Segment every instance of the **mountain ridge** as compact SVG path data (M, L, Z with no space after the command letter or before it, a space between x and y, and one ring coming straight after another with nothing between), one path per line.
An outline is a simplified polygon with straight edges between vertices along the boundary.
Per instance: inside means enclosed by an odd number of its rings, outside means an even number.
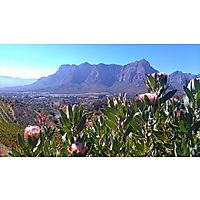
M21 86L22 86L33 83L34 82L38 80L33 78L31 79L25 79L17 77L15 78L8 76L0 76L0 88L5 87Z
M57 71L53 74L46 77L42 77L35 82L31 84L21 87L10 88L11 90L24 91L44 91L54 93L62 93L79 94L91 92L105 92L115 94L123 92L134 95L141 92L145 92L145 86L144 81L146 78L146 74L155 73L159 72L157 69L153 68L149 62L145 59L141 59L141 60L128 63L124 65L98 63L100 64L91 64L87 62L82 63L78 65L72 64L62 64ZM181 71L176 71L168 76L168 82L171 88L176 88L181 94L183 84L193 78L200 77L200 75L197 75L188 73L184 73Z

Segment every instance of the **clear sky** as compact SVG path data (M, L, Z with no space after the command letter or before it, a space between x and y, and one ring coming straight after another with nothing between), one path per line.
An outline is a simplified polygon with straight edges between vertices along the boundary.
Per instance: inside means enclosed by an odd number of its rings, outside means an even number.
M162 72L171 73L177 70L193 73L200 74L200 45L139 45L121 45L113 44L101 45L97 44L92 45L88 44L72 45L59 45L53 44L39 45L35 44L27 45L23 45L13 44L15 45L0 44L0 75L27 78L38 78L42 76L46 76L52 74L57 71L61 64L79 64L87 61L92 64L105 63L126 64L144 58L150 62L151 66Z

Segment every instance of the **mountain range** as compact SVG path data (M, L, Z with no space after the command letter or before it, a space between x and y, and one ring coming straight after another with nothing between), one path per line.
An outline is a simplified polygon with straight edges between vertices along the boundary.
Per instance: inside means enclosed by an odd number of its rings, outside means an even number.
M37 79L29 79L15 78L7 76L0 76L0 88L7 87L22 86L30 84L36 82Z
M147 60L143 59L138 61L132 62L125 65L109 64L100 63L98 64L91 64L87 62L83 63L79 65L71 64L73 65L65 64L60 66L56 73L47 77L43 77L39 79L33 83L25 86L20 87L6 88L13 91L32 91L43 92L60 93L73 94L96 93L106 93L117 94L123 92L133 95L146 91L144 81L146 78L146 74L158 72L158 70L154 69ZM186 82L193 78L200 77L200 74L196 75L188 73L184 73L180 71L177 71L169 75L168 79L168 83L170 87L174 89L178 89L179 94L183 91L182 87Z

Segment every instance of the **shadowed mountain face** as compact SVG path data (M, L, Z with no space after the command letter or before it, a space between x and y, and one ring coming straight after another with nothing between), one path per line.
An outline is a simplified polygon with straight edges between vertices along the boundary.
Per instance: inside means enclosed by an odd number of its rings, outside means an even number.
M93 65L86 62L79 65L62 65L56 73L50 76L42 78L32 84L22 88L19 90L35 90L64 93L75 93L102 92L107 92L114 93L125 92L134 94L137 91L144 91L144 81L146 78L145 74L159 72L151 67L149 62L143 59L139 61L133 62L126 65L105 64L101 63L97 65Z
M145 88L144 81L146 78L146 74L154 73L158 71L152 67L149 62L144 59L138 61L132 62L126 65L106 64L101 63L96 65L92 64L86 62L79 65L67 65L69 64L61 65L56 73L50 76L41 78L34 83L26 86L13 88L9 90L22 91L42 91L56 93L68 93L72 94L93 93L98 93L102 92L113 93L117 94L118 93L125 92L129 94L134 95L138 93L145 92ZM186 82L193 78L200 77L200 75L195 75L178 71L173 73L169 77L168 82L171 88L175 88L182 92L182 87Z

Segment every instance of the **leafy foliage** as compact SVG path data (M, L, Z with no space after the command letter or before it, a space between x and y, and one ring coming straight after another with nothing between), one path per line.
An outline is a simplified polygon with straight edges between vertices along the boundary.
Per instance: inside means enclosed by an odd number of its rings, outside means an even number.
M176 90L169 91L167 84L167 78L166 74L157 74L148 75L146 83L148 94L154 94L153 98L157 97L152 102L151 95L143 95L142 99L139 98L132 102L128 101L125 93L116 98L108 98L107 106L95 112L87 113L81 105L68 105L60 111L60 125L54 128L44 122L41 127L40 137L36 143L31 143L31 141L25 141L24 137L18 134L18 142L21 148L20 152L13 149L12 156L104 156L200 156L200 83L198 79L191 80L190 83L184 86L185 95L182 100L175 99Z

